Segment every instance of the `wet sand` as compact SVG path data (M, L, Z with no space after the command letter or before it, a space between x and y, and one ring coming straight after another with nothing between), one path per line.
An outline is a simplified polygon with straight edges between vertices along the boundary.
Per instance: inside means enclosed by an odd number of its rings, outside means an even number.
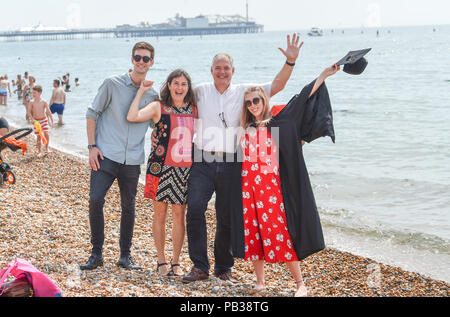
M104 267L91 272L81 272L78 267L88 259L91 250L88 212L89 180L90 173L87 161L55 150L45 157L37 157L34 136L26 137L29 150L23 157L21 152L5 151L7 163L11 165L17 178L16 185L3 185L0 189L0 268L17 258L22 258L27 260L51 278L58 285L64 297L135 297L246 297L254 282L252 264L240 260L236 261L233 273L240 283L234 286L211 276L208 281L185 285L177 278L160 277L156 272L156 250L152 239L151 226L153 214L151 202L143 197L143 186L139 185L136 206L136 221L132 251L135 262L142 267L142 271L125 271L116 266L119 254L120 198L116 181L107 196L105 207L105 224ZM449 297L450 286L447 282L437 281L422 275L379 263L370 259L329 248L301 262L303 276L311 297L382 297L386 296L401 297ZM267 290L256 296L273 297L290 297L294 293L295 285L285 265L272 265L266 264ZM213 241L215 230L215 212L211 207L207 214L209 242L209 256L213 268ZM183 270L190 271L191 265L185 241L181 262ZM169 212L167 234L170 238L171 220ZM168 240L166 249L170 261L171 244Z

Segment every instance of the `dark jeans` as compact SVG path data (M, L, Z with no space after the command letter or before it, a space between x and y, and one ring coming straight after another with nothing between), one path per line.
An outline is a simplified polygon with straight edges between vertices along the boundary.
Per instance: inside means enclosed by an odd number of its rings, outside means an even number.
M219 162L207 162L204 160L201 162L193 163L188 182L188 191L187 230L189 253L191 259L195 267L208 274L210 267L207 252L208 243L207 238L207 229L205 213L207 209L208 203L211 199L214 192L216 193L215 205L216 213L216 232L214 246L215 267L214 268L215 274L222 274L230 271L234 264L234 260L231 249L231 231L230 208L230 192L232 170L235 163Z
M140 172L140 165L127 165L116 163L106 158L100 161L100 169L97 171L91 171L90 189L90 200L89 213L91 232L91 242L93 246L92 253L100 255L102 252L104 241L104 219L103 208L105 201L105 197L115 179L117 179L120 191L121 203L122 210L120 228L120 248L121 256L125 256L130 255L135 219L135 200Z

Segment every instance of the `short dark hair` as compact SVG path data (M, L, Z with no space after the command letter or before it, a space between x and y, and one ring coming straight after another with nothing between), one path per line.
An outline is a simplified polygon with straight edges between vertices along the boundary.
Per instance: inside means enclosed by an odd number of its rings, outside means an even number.
M59 87L60 85L60 80L56 79L55 78L54 83L56 83Z
M141 49L147 50L150 51L151 55L151 58L154 59L155 54L155 50L153 46L147 42L142 41L135 44L132 51L132 57L134 57L136 50Z
M177 69L170 73L162 87L160 92L161 102L166 106L173 106L173 100L172 100L169 88L169 84L172 84L173 79L180 77L185 77L188 82L188 91L185 97L184 101L194 107L196 106L196 100L191 78L185 70L181 69Z

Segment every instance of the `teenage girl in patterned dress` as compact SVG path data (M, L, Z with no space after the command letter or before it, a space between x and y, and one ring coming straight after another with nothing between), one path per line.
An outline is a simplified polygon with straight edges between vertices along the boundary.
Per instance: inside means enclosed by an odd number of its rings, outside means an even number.
M241 177L245 246L245 260L253 262L257 281L255 287L250 293L257 293L265 290L264 269L264 260L269 263L286 263L297 284L296 297L302 297L307 296L307 290L303 281L298 258L288 228L288 224L283 196L283 191L280 178L279 145L268 127L273 117L270 110L269 99L261 87L248 88L245 93L241 125L245 129L245 133L241 140L241 146L243 153L242 173ZM334 65L325 70L316 82L310 97L314 94L328 76L335 74L340 68ZM286 183L284 188L291 185L288 179L284 179Z
M185 236L185 214L187 198L187 183L192 163L192 141L194 130L194 121L197 112L195 98L190 76L184 70L178 69L170 74L161 91L161 100L152 103L139 110L142 97L152 86L154 82L144 81L141 86L130 108L127 119L131 122L141 122L151 120L156 123L158 143L150 155L148 162L145 192L145 197L153 200L154 214L152 229L158 256L157 270L160 275L183 276L183 271L178 263ZM167 209L169 202L172 206L172 214L173 226L172 231L173 253L170 270L166 261L165 250Z

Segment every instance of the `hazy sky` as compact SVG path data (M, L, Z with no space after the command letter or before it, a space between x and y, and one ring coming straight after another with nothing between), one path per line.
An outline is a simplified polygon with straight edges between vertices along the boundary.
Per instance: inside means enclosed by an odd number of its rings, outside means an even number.
M142 21L153 23L161 23L178 13L186 17L193 17L199 14L240 14L245 16L245 0L226 0L222 1L210 0L103 0L22 0L18 1L8 0L1 0L1 9L0 30L12 30L36 25L40 22L45 26L74 27L109 27L121 24L136 24ZM285 30L308 29L314 26L329 28L373 26L427 25L450 24L450 0L267 0L248 0L250 9L250 17L260 24L264 24L266 30Z

